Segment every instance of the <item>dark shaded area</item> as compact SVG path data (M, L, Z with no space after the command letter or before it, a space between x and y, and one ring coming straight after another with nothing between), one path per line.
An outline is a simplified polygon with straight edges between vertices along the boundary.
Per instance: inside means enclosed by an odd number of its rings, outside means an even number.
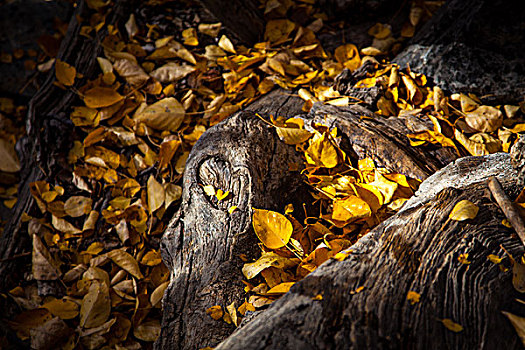
M519 0L473 1L453 0L446 3L418 33L411 41L408 46L395 60L402 68L408 64L414 71L423 73L432 78L441 88L454 92L470 92L482 97L487 101L501 103L520 103L525 95L525 30L525 12L521 10L523 2Z

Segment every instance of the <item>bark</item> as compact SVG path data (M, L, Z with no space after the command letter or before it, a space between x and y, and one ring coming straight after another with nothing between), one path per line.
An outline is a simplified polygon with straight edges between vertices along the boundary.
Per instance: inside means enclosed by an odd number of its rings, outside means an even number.
M302 162L292 146L288 146L279 140L273 128L250 112L242 112L211 129L197 142L190 155L184 177L183 203L178 215L169 226L163 238L164 260L172 272L170 285L163 301L164 313L163 332L156 344L157 348L172 348L189 349L216 345L235 329L225 323L216 321L205 313L206 309L215 305L228 305L235 301L238 307L244 300L241 270L243 263L238 254L247 254L249 258L255 258L258 250L256 237L251 226L252 207L276 210L281 210L287 202L295 202L296 207L301 207L308 189L299 186L302 180L299 174L290 172L287 164ZM393 171L398 171L414 177L425 178L457 156L445 149L441 160L424 148L412 148L400 130L409 131L400 119L375 119L370 111L362 107L337 108L318 104L304 117L309 122L322 121L339 128L346 137L340 145L346 152L360 158L367 156L383 160L380 164ZM304 101L277 91L258 101L265 114L295 116L286 112L300 111ZM205 195L202 186L209 185L232 192L233 196L225 202L218 202ZM239 209L231 215L226 211L234 204ZM363 114L370 118L362 119Z
M516 195L516 172L512 169L508 154L496 154L491 156L462 158L429 178L401 212L382 223L347 251L351 254L342 262L331 260L293 286L289 293L218 346L217 349L264 349L268 348L307 349L407 348L414 349L437 348L494 348L517 349L523 346L509 322L500 312L504 310L515 313L523 308L515 299L518 295L511 283L511 272L502 272L498 266L486 259L489 254L504 255L502 246L515 256L523 252L523 247L512 231L501 224L504 215L487 193L486 179L496 175L507 192ZM448 215L456 203L463 199L474 201L481 208L475 219L462 222L449 220ZM450 319L462 325L464 329L461 333L453 333L441 324L440 319ZM408 290L421 294L421 301L413 305L407 300ZM459 254L468 253L469 265L458 262ZM318 294L324 295L322 300L312 300Z

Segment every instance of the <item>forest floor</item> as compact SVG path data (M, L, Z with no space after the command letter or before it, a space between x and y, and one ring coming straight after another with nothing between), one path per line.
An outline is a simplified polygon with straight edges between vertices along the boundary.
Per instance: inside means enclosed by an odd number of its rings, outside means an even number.
M312 1L262 1L266 22L263 40L249 48L234 41L220 23L215 22L193 1L146 1L133 11L122 28L104 23L114 4L110 1L87 0L90 15L82 19L81 35L89 40L99 31L107 31L95 76L87 76L68 63L56 58L58 45L68 30L65 21L55 20L52 33L39 37L38 47L0 52L0 63L27 70L25 89L52 74L58 87L76 92L78 97L69 110L70 121L75 125L65 169L56 178L32 183L30 189L39 209L23 216L33 243L30 251L10 258L20 261L18 273L23 276L18 285L0 292L0 297L15 301L20 312L8 322L19 338L35 348L52 348L59 340L64 348L150 348L160 333L161 299L169 281L169 273L160 256L160 238L180 204L186 159L202 133L276 88L303 99L305 114L317 102L341 107L359 103L371 109L378 118L417 115L427 119L427 127L406 136L413 147L450 147L460 156L508 152L520 132L525 131L525 105L487 105L481 96L442 91L423 75L390 62L442 3L434 1L412 1L409 7L392 15L392 20L365 26L366 38L355 44L337 36L348 23L331 19ZM244 314L272 303L295 283L330 258L344 259L343 250L402 207L418 188L420 180L379 167L371 158L357 159L341 150L338 130L319 124L310 129L298 116L261 116L287 144L294 145L304 158L303 164L289 164L290 171L301 171L311 189L312 201L302 208L284 207L280 213L255 207L252 224L261 244L261 259L246 262L242 271L247 297L243 305L209 305L208 314L219 322L238 323ZM0 189L2 224L9 218L10 209L16 205L20 166L14 144L24 136L28 97L21 89L0 98ZM341 93L333 83L344 70L353 77L351 93ZM230 192L208 186L203 190L215 202L227 201ZM476 216L477 210L465 202L452 214L451 219ZM371 100L362 100L362 91L374 96ZM409 296L416 303L420 298L415 292ZM456 329L461 326L452 323L444 326Z

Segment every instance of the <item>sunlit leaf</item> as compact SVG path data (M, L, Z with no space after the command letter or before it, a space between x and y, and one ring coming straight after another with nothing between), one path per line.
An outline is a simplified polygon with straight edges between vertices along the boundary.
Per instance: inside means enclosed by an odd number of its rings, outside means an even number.
M288 267L295 266L297 262L281 256L276 254L272 252L263 252L262 256L255 262L246 264L243 266L242 271L244 275L247 279L251 279L258 275L260 272L269 267L274 267L283 269Z
M206 313L211 316L214 320L218 320L222 318L223 314L223 311L221 307L222 306L216 305L206 309Z
M354 220L363 218L371 216L371 211L370 207L366 202L359 198L355 196L350 196L343 199L338 199L333 202L333 207L332 218L335 220L345 222L350 220Z
M479 210L479 209L475 204L468 200L462 200L456 204L453 209L449 215L449 218L456 221L462 221L475 218Z
M277 249L282 247L287 244L291 236L293 229L291 222L286 217L279 213L273 211L253 208L253 224L254 230L261 242L270 249Z
M317 137L311 140L308 149L304 152L308 163L318 166L322 166L327 168L331 168L335 167L338 163L338 157L337 150L326 133L324 133L321 137Z

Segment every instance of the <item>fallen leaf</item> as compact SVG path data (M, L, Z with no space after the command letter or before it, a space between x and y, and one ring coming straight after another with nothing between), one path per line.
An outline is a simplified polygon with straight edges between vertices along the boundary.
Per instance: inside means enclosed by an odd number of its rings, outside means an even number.
M453 209L449 215L449 218L456 221L462 221L475 218L479 210L479 209L475 204L468 200L462 200L456 204Z
M456 323L450 319L447 318L445 319L440 320L446 328L456 333L463 331L463 327L460 324Z
M52 257L47 248L36 234L33 234L32 268L33 278L37 280L54 280L58 279L59 275L58 265L54 258Z
M74 84L75 77L76 75L76 71L75 67L72 66L67 63L62 61L58 58L55 63L55 73L57 80L61 83L66 86L70 86Z
M160 130L177 131L183 120L184 119L185 111L182 105L173 97L168 97L146 107L142 110L135 114L134 119L137 122L142 122L151 127Z
M294 282L283 282L285 283L281 283L275 286L266 292L266 294L284 294L288 292L291 287L296 283Z
M157 210L163 205L165 198L165 193L164 189L160 183L155 179L153 175L150 175L147 182L147 188L148 206L150 214Z
M254 231L262 243L267 247L271 249L277 249L286 245L291 237L293 230L292 224L286 217L279 213L273 211L253 208L253 216L252 218Z
M238 325L238 321L237 312L235 304L235 301L226 307L226 308L234 325L237 327Z
M150 76L162 83L169 83L177 81L185 77L189 74L195 71L195 67L187 64L179 64L174 62L170 62L163 66L156 69L150 73Z
M334 200L333 205L332 218L335 220L345 222L352 220L360 219L371 215L371 210L369 205L364 201L358 197L354 196L349 196L343 199L338 199Z
M490 106L481 106L471 112L466 113L465 121L469 127L480 132L492 132L496 130L501 127L503 120L503 115L501 111L494 107Z
M145 278L144 277L141 272L138 264L134 257L128 253L120 249L116 249L106 253L107 258L108 257L117 265L128 272L135 277L139 279Z
M513 314L505 311L501 312L508 318L515 329L517 333L517 334L522 342L522 345L525 346L525 318Z
M79 305L71 300L63 299L55 299L42 305L42 307L50 311L50 313L64 320L69 319L73 319L79 315Z
M87 107L94 108L98 108L107 107L112 105L123 100L125 98L113 89L105 87L95 87L86 91L83 97L84 101Z
M206 309L206 313L211 316L214 320L218 320L222 318L223 316L223 311L221 307L222 306L216 305Z
M163 297L164 293L168 286L169 282L170 281L166 281L159 285L152 293L150 297L150 302L153 307L160 303Z
M78 217L82 216L91 212L92 206L92 199L82 196L73 196L68 198L64 204L64 209L67 214L72 217Z
M252 263L248 263L243 265L242 271L244 275L247 279L251 279L258 275L260 272L269 267L274 267L282 269L288 268L297 265L297 262L294 261L276 254L272 252L263 252L262 256L256 261Z
M153 342L159 337L161 330L160 321L157 319L151 319L143 322L134 329L133 335L137 338L144 341L149 342Z
M310 144L308 148L305 152L306 159L308 163L318 166L322 166L327 168L331 168L335 167L338 163L338 157L337 150L331 142L329 138L325 132L321 137L317 137L310 140Z
M236 54L236 51L232 43L229 38L225 35L222 35L217 45L225 51L234 54Z
M0 137L0 159L2 160L0 163L0 171L12 173L20 171L21 167L15 149L15 145Z
M109 317L111 309L111 299L110 299L108 286L104 283L94 280L90 286L88 292L83 298L80 311L80 326L84 328L90 328L102 325Z
M413 305L419 302L420 300L421 295L418 293L414 291L409 291L407 294L407 300Z

